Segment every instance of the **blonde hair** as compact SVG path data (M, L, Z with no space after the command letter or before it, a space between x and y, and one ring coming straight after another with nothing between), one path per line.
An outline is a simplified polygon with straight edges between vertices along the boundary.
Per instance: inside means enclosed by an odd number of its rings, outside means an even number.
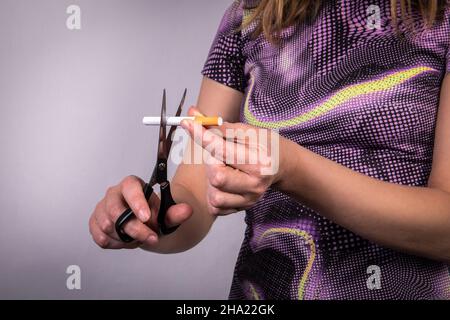
M254 31L254 36L258 36L262 34L272 43L278 42L278 37L282 30L317 14L320 8L322 0L261 0L255 8L245 8L252 9L250 15L244 20L242 28L245 28L257 21L256 29ZM418 8L426 25L431 26L442 15L448 0L391 0L391 19L393 24L397 26L399 21L397 14L399 7L401 12L401 20L408 21L414 8Z

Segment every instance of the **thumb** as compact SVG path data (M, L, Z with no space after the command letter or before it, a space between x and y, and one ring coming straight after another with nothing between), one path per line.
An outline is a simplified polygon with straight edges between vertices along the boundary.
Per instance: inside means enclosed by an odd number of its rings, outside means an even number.
M191 206L187 204L181 203L183 204L178 204L173 206L168 209L165 220L167 227L172 228L170 227L175 227L182 224L188 220L192 215L193 214L193 210Z
M177 204L169 208L166 213L165 222L167 227L170 228L175 227L183 223L189 219L193 215L193 210L190 205L183 203ZM160 204L160 200L158 196L154 195L156 197L152 197L150 204L151 211L152 213L151 218L149 222L149 226L155 231L158 232L158 216Z

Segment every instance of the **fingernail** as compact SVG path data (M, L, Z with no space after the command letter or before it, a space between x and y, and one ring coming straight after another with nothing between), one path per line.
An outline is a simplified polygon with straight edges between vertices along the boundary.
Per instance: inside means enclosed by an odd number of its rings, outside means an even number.
M181 123L182 128L183 128L187 130L189 129L189 122L186 120L182 120Z
M152 236L149 236L148 240L151 244L155 244L158 240L158 238L154 235L150 235Z
M146 222L150 217L148 213L145 209L141 209L138 214L139 214L139 218L144 222Z

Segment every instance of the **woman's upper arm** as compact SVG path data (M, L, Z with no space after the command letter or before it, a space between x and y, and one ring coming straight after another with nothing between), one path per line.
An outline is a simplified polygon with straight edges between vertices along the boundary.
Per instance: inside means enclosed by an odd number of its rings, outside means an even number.
M435 135L435 141L432 170L428 185L431 187L439 189L450 193L450 73L447 74L444 79L441 90L441 95L437 120Z
M178 245L186 250L185 246L192 247L204 238L210 229L214 221L214 217L207 212L206 208L207 178L204 164L190 164L185 161L194 161L190 148L186 148L184 159L184 163L180 164L172 181L174 191L177 190L177 185L188 191L190 195L186 195L186 193L174 194L174 198L178 201L185 202L192 205L194 209L194 214L181 228L178 236L180 245ZM239 121L239 112L243 94L236 90L205 77L202 83L197 106L200 111L206 115L212 116L217 115L223 117L226 122ZM190 141L186 146L193 146L194 142Z
M244 71L245 58L242 51L243 43L242 34L236 31L242 23L243 9L241 2L234 1L227 9L219 26L202 71L203 78L197 104L197 108L204 114L208 116L219 116L228 122L239 122L240 108L243 98L246 82ZM176 173L172 181L175 187L180 187L178 193L173 195L176 200L191 204L194 209L194 214L182 227L183 232L181 238L195 239L200 240L206 235L215 218L207 213L206 199L207 185L206 170L204 164L193 164L192 150L193 142L189 141L185 153L183 163L179 165ZM182 191L187 189L187 193Z
M221 116L226 122L239 122L240 107L243 99L243 93L230 87L210 79L207 77L203 77L200 93L198 98L197 107L202 113L208 116Z
M206 77L204 77L202 82L197 104L197 108L206 116L219 116L228 122L237 122L239 119L240 108L243 97L242 93L228 86L219 83ZM205 193L206 187L206 178L204 165L200 164L189 164L194 162L194 157L192 153L192 148L188 148L194 144L189 137L190 141L188 143L185 151L183 163L179 165L173 181L189 187L196 197L200 198ZM193 176L201 178L199 179L191 180ZM191 184L195 180L197 184Z

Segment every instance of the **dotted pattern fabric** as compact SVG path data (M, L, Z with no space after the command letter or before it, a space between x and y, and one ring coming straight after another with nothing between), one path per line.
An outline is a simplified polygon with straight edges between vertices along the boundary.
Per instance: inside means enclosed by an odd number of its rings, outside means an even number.
M236 0L225 13L202 73L210 78L244 93L246 97L241 109L241 122L278 130L281 135L321 155L356 171L381 180L409 186L426 186L431 169L434 134L441 85L444 75L449 71L450 16L448 7L444 18L431 29L424 28L418 14L413 15L414 34L404 25L399 26L400 36L390 24L390 0L351 1L325 1L317 19L290 27L281 33L282 45L274 47L262 37L253 40L250 36L253 27L236 32L248 12L246 3ZM375 244L330 221L299 202L275 190L269 189L260 201L246 213L246 234L236 265L230 299L450 299L450 283L448 265L399 252ZM381 30L367 28L369 5L379 5ZM379 266L381 273L381 287L374 289L370 286L369 266Z

